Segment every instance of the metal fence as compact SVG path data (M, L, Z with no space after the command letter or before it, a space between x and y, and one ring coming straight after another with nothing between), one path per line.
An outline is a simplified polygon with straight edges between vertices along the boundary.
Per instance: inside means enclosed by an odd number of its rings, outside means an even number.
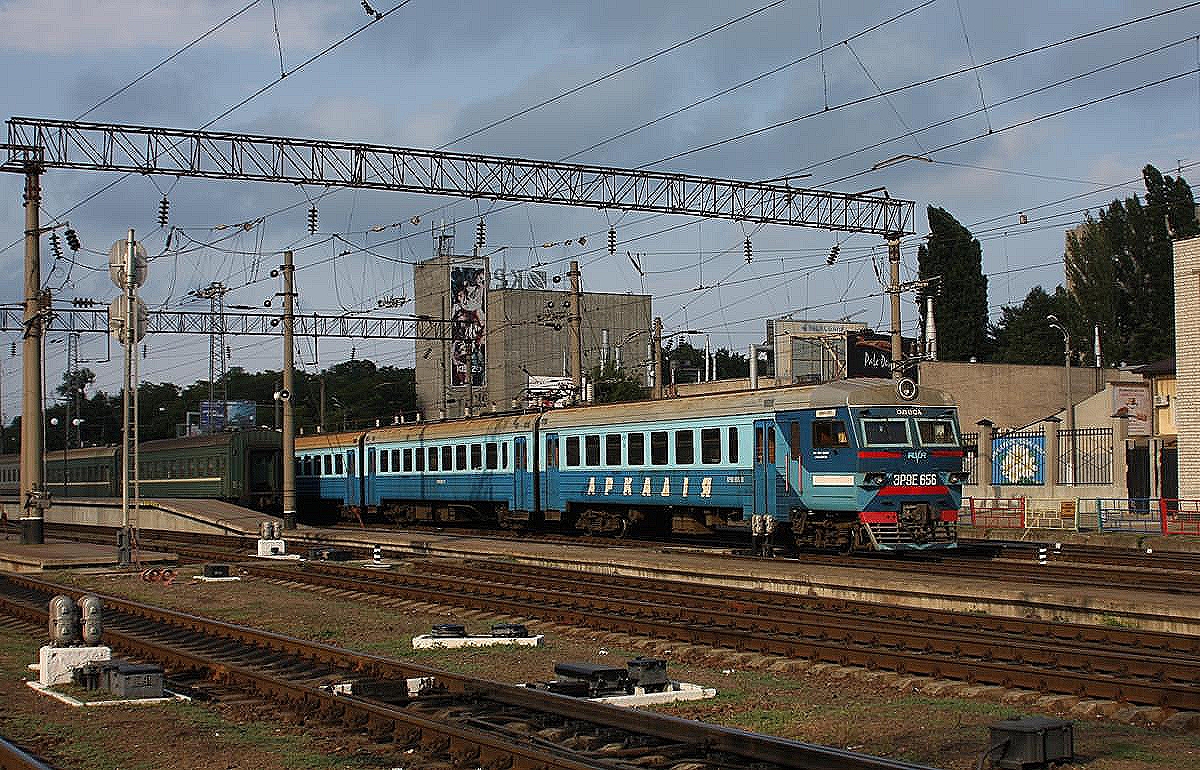
M960 523L986 528L1005 529L1058 529L1079 531L1090 530L1152 534L1200 536L1200 500L1157 498L1033 498L1018 496L1002 498L963 497Z
M1057 430L1059 455L1057 459L1058 477L1065 483L1071 483L1072 447L1072 434L1074 438L1075 471L1073 484L1078 485L1112 485L1113 449L1113 431L1111 427L1091 427L1089 428L1076 428L1073 432L1063 429Z
M1115 532L1158 533L1162 531L1162 525L1159 501L1152 498L1097 498L1095 502L1097 515L1097 527L1098 531Z
M979 453L978 448L979 432L961 434L961 445L964 452L962 466L963 471L969 473L969 477L966 483L970 485L978 484L978 467Z
M1200 535L1200 500L1161 499L1159 502L1161 530L1164 535Z

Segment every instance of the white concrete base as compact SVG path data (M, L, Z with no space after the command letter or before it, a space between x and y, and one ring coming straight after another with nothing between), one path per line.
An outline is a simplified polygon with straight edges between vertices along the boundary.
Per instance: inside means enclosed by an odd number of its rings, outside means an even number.
M55 647L47 645L40 648L39 659L39 683L46 687L71 682L73 670L91 662L111 660L111 648L105 646L83 647Z
M495 637L491 636L475 637L436 637L430 634L425 634L412 637L412 645L414 649L455 649L473 647L506 646L541 646L545 635L539 635L527 637Z
M304 558L299 554L285 554L283 555L269 555L261 556L260 558L271 560L296 561L300 561Z
M690 683L671 681L665 691L659 692L646 693L640 688L635 688L634 694L593 698L588 700L623 706L634 706L651 705L712 698L716 696L717 692L715 688L707 688Z
M259 539L257 542L257 555L261 557L282 556L286 554L286 545L284 539Z
M370 561L362 564L363 568L380 569L390 569L395 565L385 562L380 562Z
M241 577L237 576L221 577L207 577L203 575L194 575L191 579L203 582L236 582L241 581Z
M160 698L124 699L93 701L81 701L71 696L54 691L39 682L27 681L27 686L34 690L73 707L111 706L137 704L157 704L178 701L190 701L191 697L165 690L163 691L169 694Z

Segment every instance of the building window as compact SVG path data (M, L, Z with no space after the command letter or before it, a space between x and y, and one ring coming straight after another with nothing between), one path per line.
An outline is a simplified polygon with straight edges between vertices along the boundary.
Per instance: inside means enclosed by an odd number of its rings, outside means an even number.
M609 434L605 436L605 464L609 466L621 466L621 438L620 434Z
M669 437L667 431L654 431L650 433L650 456L652 465L666 465L669 461Z
M642 433L630 433L627 438L628 448L628 464L632 466L640 466L645 464L645 435Z
M590 467L600 466L600 435L589 435L585 437L585 455L586 465Z
M566 467L576 467L580 465L580 439L576 436L570 436L566 438L566 450L565 463Z

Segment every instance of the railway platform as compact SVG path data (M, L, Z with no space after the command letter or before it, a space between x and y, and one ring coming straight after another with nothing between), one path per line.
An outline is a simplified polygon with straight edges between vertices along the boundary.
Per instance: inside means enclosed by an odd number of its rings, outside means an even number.
M0 571L21 572L40 572L60 569L111 568L117 564L117 545L106 546L74 542L52 542L36 545L22 545L18 538L0 539ZM139 551L137 555L137 563L147 566L173 565L177 560L176 553Z
M159 498L142 498L137 513L137 523L140 528L200 534L222 534L256 536L263 521L279 519L254 510L219 500ZM77 499L52 497L50 506L45 511L46 524L72 524L90 526L119 527L123 524L121 499ZM9 520L14 520L20 516L17 499L11 497L0 499L0 506L7 514Z

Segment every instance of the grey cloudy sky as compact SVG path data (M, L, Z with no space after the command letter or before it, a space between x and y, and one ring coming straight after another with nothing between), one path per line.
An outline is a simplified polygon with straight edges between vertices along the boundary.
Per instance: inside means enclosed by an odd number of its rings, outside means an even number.
M905 276L913 276L926 205L944 206L982 238L992 314L1040 284L1050 289L1062 282L1062 231L1113 198L1141 191L1135 180L1146 162L1168 172L1200 162L1196 142L1200 129L1200 6L1181 2L993 3L956 0L820 3L789 0L579 92L463 140L459 139L491 123L768 4L672 2L563 2L453 3L414 0L213 125L223 130L349 140L625 166L748 179L807 173L802 185L853 192L884 186L892 196L917 201L917 236L904 241ZM850 317L883 328L888 316L874 266L886 251L878 237L533 205L520 206L377 192L339 191L320 200L320 233L306 234L307 199L324 191L275 185L131 177L84 206L72 207L111 180L109 175L53 171L44 175L44 219L68 218L86 245L74 267L43 252L48 284L64 297L112 298L103 252L131 226L153 254L162 252L167 233L155 222L158 200L169 193L174 250L153 262L144 297L152 307L192 307L186 292L216 279L235 287L227 302L258 307L278 289L266 275L284 247L295 248L302 307L308 311L369 310L383 296L412 295L410 263L432 254L431 222L457 220L457 251L470 252L477 218L484 216L495 268L539 266L554 275L579 258L587 290L651 293L668 329L704 328L716 345L741 350L763 336L765 317ZM195 129L272 81L293 68L369 20L357 0L92 0L0 0L1 112L11 115L72 119L235 12L250 8L186 53L86 116L90 120ZM149 338L143 379L188 382L208 375L205 337ZM21 178L0 177L0 247L4 281L0 302L20 302ZM413 343L326 340L318 348L319 369L356 354L396 366L412 364ZM276 343L233 338L231 365L278 369ZM9 332L0 351L6 420L19 408L19 358L8 357ZM1123 23L1110 32L949 78L940 75ZM604 141L778 67L781 71L614 141ZM48 343L47 382L57 384L66 356L62 341ZM120 366L93 362L100 388L117 390ZM783 121L780 128L694 152L687 151ZM873 172L873 165L900 154L925 155L936 162L904 161ZM83 358L104 357L105 341L85 337ZM217 229L294 206L246 230ZM933 82L878 99L879 92L934 78ZM605 232L617 228L618 253L607 255ZM741 242L751 236L755 260L745 264ZM638 252L646 275L637 274L625 252ZM586 235L588 245L541 247ZM915 332L913 306L905 303L906 332ZM824 264L832 245L842 248L837 265ZM1179 10L1135 25L1124 22L1172 9ZM383 12L396 2L371 0ZM894 22L859 33L914 8ZM832 44L827 52L784 67ZM1126 95L1071 109L1131 89ZM373 225L405 224L371 233Z

